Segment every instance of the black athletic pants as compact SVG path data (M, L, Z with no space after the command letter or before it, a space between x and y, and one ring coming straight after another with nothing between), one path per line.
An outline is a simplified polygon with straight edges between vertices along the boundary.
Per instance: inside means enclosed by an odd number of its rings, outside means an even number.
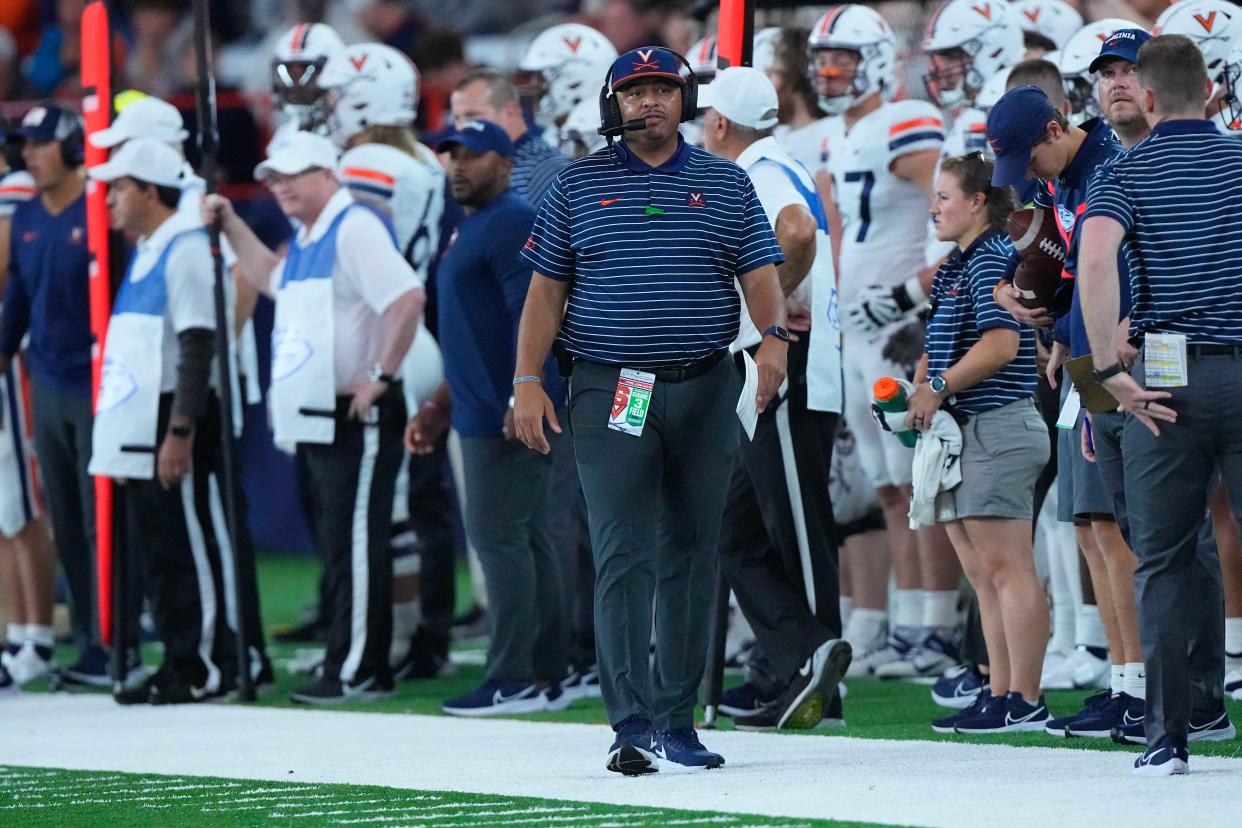
M392 680L388 659L392 633L392 564L389 540L396 476L403 457L402 438L407 413L399 383L394 385L376 404L376 422L364 423L349 417L350 397L337 397L335 438L333 444L298 444L308 472L318 545L325 564L330 611L323 677L352 684L374 678L383 686Z

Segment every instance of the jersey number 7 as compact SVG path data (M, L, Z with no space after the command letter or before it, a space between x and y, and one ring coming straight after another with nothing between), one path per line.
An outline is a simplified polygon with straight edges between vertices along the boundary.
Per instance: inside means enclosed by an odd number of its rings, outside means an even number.
M859 212L860 224L856 239L859 243L864 242L871 222L870 200L871 192L875 182L875 174L870 171L846 172L843 179L847 182L862 182Z

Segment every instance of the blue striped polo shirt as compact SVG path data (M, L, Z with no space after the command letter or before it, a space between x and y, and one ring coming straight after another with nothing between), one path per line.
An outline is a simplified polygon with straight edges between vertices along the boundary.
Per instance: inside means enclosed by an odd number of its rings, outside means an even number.
M558 341L573 355L593 362L642 368L691 364L729 346L739 332L740 302L733 280L762 266L783 262L781 251L748 175L737 165L681 141L673 156L655 169L628 151L623 141L611 150L605 148L570 164L552 183L522 254L536 271L552 279L572 282Z
M531 204L538 207L547 191L559 172L569 163L569 159L551 146L532 130L528 131L514 143L513 165L511 175L511 186Z
M1107 216L1121 224L1132 247L1130 275L1132 291L1131 335L1148 332L1185 334L1191 344L1242 345L1242 263L1237 252L1242 248L1242 141L1221 134L1209 119L1161 122L1146 138L1113 164L1110 175L1092 179L1085 216Z
M988 229L965 250L954 253L939 269L935 277L931 294L932 314L927 324L926 351L928 358L928 379L936 377L961 360L988 329L1001 328L1019 332L1020 342L1017 357L992 376L970 388L952 394L955 407L966 414L979 414L1034 395L1037 380L1033 331L1018 324L1010 314L995 302L992 293L1000 280L1011 279L1019 258L1008 237L996 229Z

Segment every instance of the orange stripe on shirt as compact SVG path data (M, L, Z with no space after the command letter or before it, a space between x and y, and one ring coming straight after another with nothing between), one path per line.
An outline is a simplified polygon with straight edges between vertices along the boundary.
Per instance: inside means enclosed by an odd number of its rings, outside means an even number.
M342 174L346 176L367 179L375 181L391 186L395 186L395 179L380 172L362 168L350 167L341 169Z
M896 124L891 127L889 132L890 138L901 132L917 128L930 127L939 129L943 129L943 121L934 117L925 117L921 118L913 119Z

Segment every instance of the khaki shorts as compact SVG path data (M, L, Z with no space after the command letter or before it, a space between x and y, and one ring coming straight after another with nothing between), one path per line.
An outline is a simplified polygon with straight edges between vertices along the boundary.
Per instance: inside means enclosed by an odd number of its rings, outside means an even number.
M1033 520L1034 484L1049 458L1050 450L1047 428L1030 397L980 414L971 415L962 429L963 444L961 461L962 483L951 493L958 518L1004 518Z

